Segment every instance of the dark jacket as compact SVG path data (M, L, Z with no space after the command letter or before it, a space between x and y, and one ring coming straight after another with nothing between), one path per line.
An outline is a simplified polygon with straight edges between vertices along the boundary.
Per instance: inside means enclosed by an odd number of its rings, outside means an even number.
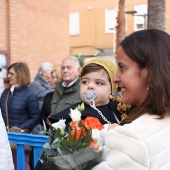
M9 123L9 127L13 127L14 126L18 127L22 129L31 129L37 125L39 121L40 112L39 109L38 101L35 94L32 90L27 87L16 87L14 90L13 94L10 93L8 99L8 111ZM5 123L6 125L6 109L5 111L6 99L7 93L9 92L10 88L6 88L2 94L1 99L1 103L0 103L2 115Z
M116 119L121 120L121 114L117 109L117 102L115 101L111 101L113 102L109 102L107 105L103 106L100 106L96 108L101 112L106 119L112 123L118 123ZM49 119L52 122L50 123L54 123L58 121L63 118L64 119L66 119L66 124L70 123L71 122L71 118L69 114L70 112L70 108L73 109L74 109L83 102L79 102L69 107L62 111L51 116ZM82 112L81 120L82 118L82 120L89 116L94 117L99 119L102 124L107 124L107 120L106 122L98 112L97 110L93 109L90 105L84 104L85 108Z
M42 120L43 119L45 122L46 123L47 117L51 114L51 103L54 92L50 92L49 94L48 92L44 98L43 104L40 114ZM47 128L50 127L46 124ZM40 121L41 125L42 123L40 119Z
M78 78L76 82L74 82L74 84L70 87L63 87L62 85L62 81L56 83L56 87L57 87L54 92L53 98L51 104L51 110L52 114L54 114L61 111L70 106L76 103L81 101L80 94L80 81Z
M34 91L37 97L39 102L39 106L40 110L41 110L43 103L44 98L46 94L52 91L53 91L50 86L50 83L44 79L41 75L37 74L35 78L34 79L34 80L29 87L30 88Z

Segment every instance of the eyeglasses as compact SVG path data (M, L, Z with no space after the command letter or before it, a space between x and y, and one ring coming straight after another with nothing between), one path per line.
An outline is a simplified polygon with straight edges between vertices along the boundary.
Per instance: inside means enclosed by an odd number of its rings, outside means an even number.
M9 71L7 76L9 77L13 77L11 76L16 75L14 73L10 72Z

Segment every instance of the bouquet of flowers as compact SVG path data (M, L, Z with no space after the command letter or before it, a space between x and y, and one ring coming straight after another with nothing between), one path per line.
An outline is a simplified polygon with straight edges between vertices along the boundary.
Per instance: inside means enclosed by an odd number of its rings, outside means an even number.
M45 152L45 156L48 162L47 163L48 168L54 169L71 170L75 170L90 169L96 164L97 160L101 157L102 153L102 145L99 134L100 130L104 128L102 124L101 124L99 120L93 117L88 117L84 120L81 120L81 113L84 109L84 105L82 102L82 104L78 106L75 110L70 109L70 116L72 120L73 121L69 124L68 131L66 131L66 126L65 121L67 121L63 119L56 123L52 124L52 127L49 132L49 137L48 141L43 147L43 148Z

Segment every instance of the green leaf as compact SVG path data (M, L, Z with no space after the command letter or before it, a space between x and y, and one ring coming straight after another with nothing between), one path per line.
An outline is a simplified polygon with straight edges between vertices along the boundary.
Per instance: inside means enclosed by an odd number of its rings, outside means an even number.
M66 146L70 146L70 145L69 141L65 140L62 140L60 143L62 147Z
M68 134L69 141L70 143L73 139L72 138L71 132L71 128L69 126L68 131L69 136Z
M85 129L85 125L81 123L80 124L79 122L78 127L84 127Z
M83 147L88 147L90 143L92 132L91 128L90 130L86 130L86 135L83 140L82 143L83 143Z
M72 143L74 147L75 142L76 144L77 138L76 140L77 134L77 130L76 128L73 138L73 143Z
M61 139L62 137L61 132L60 134L60 129L55 129L55 138L57 138Z

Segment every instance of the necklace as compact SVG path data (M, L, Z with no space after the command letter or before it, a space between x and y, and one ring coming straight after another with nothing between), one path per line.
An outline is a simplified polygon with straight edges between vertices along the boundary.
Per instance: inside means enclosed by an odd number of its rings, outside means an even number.
M117 110L122 114L121 117L122 120L127 117L127 112L131 109L131 105L127 104L123 104L122 101L122 99L120 97L116 96L117 97L113 97L113 100L119 103L117 105Z
M90 106L97 111L102 118L103 120L107 122L107 124L111 124L111 122L107 120L107 119L102 113L99 109L96 108L95 103L93 99L90 99L89 102Z

